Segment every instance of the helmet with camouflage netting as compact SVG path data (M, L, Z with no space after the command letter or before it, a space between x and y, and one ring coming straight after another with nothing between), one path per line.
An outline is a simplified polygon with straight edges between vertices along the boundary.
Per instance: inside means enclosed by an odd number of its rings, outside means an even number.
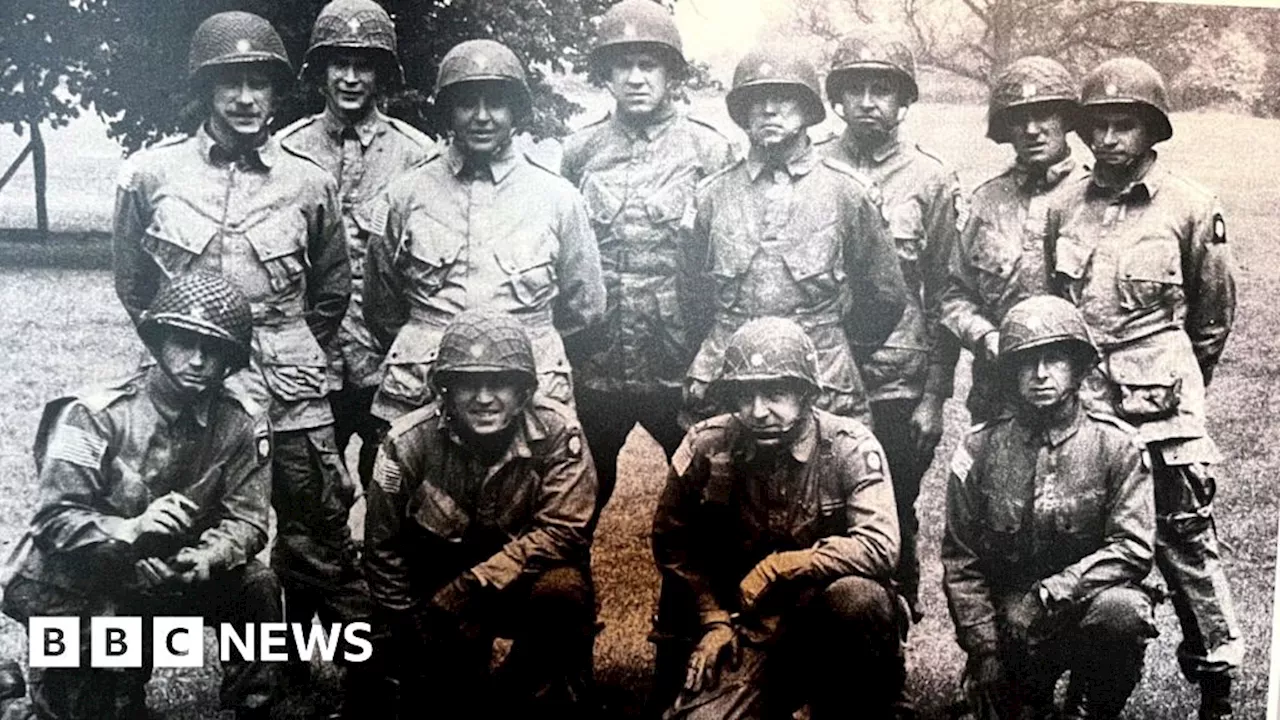
M1076 85L1071 75L1062 64L1049 58L1038 56L1028 56L1019 59L1005 67L995 78L990 95L987 118L987 137L998 143L1006 143L1011 141L1007 123L1009 111L1018 108L1043 104L1055 105L1062 112L1068 131L1074 128L1078 110Z
M536 365L531 343L519 320L510 314L484 310L468 310L456 316L444 331L432 372L431 381L438 389L447 386L451 375L466 373L508 373L519 376L530 388L537 385Z
M386 76L403 83L403 71L398 58L395 26L386 10L372 0L332 0L322 9L313 26L309 46L303 61L301 75L307 77L323 71L326 55L336 50L349 49L369 52L376 58L380 68L386 70Z
M1055 344L1063 344L1084 361L1083 366L1087 368L1097 363L1099 355L1081 312L1067 300L1054 296L1033 296L1014 305L1006 314L999 328L999 360L1007 368L1018 354L1033 349Z
M833 104L841 102L843 84L856 74L870 72L886 73L897 80L901 89L900 93L904 104L914 103L918 98L915 58L909 47L890 30L871 26L860 26L841 40L833 56L830 69L825 84L828 100Z
M211 71L224 66L257 63L265 64L278 85L285 85L292 79L293 70L281 37L267 20L257 15L239 11L229 11L215 14L204 20L195 31L190 44L188 68L188 79L193 86L202 87Z
M1142 113L1152 135L1152 142L1158 142L1169 139L1172 135L1172 128L1168 116L1169 108L1166 88L1162 77L1151 65L1139 59L1130 57L1108 60L1089 73L1084 80L1080 100L1085 112L1110 106L1137 106Z
M513 51L503 44L493 40L479 39L465 41L456 45L446 53L439 67L435 87L436 103L448 108L450 96L464 83L489 81L502 83L510 97L514 100L517 116L527 116L531 110L531 97L524 67Z
M730 383L767 381L789 379L797 380L815 389L819 388L816 349L805 330L793 321L777 317L766 317L749 321L740 327L729 339L717 384L724 386Z
M611 58L620 52L640 50L650 50L656 52L670 69L682 72L686 66L680 34L669 11L653 0L623 0L611 8L602 16L597 33L597 41L590 53L589 59L595 73L603 72Z
M196 333L218 341L224 349L231 370L243 368L249 363L253 333L253 320L249 302L239 289L223 276L205 271L194 271L175 278L159 291L150 306L144 313L137 329L139 335L147 346L154 350L162 340L166 328L176 328Z
M794 46L775 43L753 49L745 55L735 68L732 86L725 99L729 114L736 124L745 128L747 124L747 110L754 95L762 90L785 88L798 91L804 110L807 125L811 126L822 122L826 115L819 88L818 75L812 64L801 55Z

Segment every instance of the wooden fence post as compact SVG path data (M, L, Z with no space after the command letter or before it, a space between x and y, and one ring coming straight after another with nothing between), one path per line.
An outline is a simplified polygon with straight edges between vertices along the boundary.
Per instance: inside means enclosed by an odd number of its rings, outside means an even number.
M47 206L47 175L45 145L40 132L38 120L30 122L31 132L32 160L34 176L34 185L37 221L37 225L40 241L46 244L49 238L49 226Z

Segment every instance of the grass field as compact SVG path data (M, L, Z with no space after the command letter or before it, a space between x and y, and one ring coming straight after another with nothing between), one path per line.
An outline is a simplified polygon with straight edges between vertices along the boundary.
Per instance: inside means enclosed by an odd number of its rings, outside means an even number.
M1280 265L1271 253L1280 245L1280 207L1274 203L1274 168L1280 167L1280 122L1217 114L1175 115L1175 136L1160 152L1177 169L1218 190L1224 206L1240 291L1239 321L1210 393L1212 427L1226 454L1216 517L1249 650L1237 690L1238 718L1260 718L1264 715L1277 513L1275 470L1280 464L1280 395L1271 330L1280 324ZM7 402L0 416L0 551L12 547L32 512L35 473L28 451L43 403L62 391L128 370L141 350L113 293L108 272L89 270L0 268L0 332L6 340L0 359L0 394ZM597 672L613 717L634 717L646 686L652 653L645 639L657 584L648 545L650 518L666 469L659 449L638 430L624 451L619 486L599 530L594 554L605 628L597 643ZM947 433L921 495L924 621L911 632L909 685L924 718L944 718L962 660L941 595L937 542L941 526L945 462L968 420L959 401L948 403ZM970 187L1008 161L1004 150L983 139L983 110L976 107L920 105L912 110L907 129L918 141L959 168L964 185ZM1144 680L1130 703L1127 717L1137 720L1184 718L1193 714L1196 694L1178 675L1173 651L1180 634L1168 604L1159 609L1160 638L1150 647ZM191 720L217 717L215 670L159 673L151 688L152 706L165 718ZM95 155L84 171L59 171L78 188L76 205L97 210L110 195L114 169ZM22 628L7 619L0 621L0 657L22 655ZM697 111L715 123L727 122L718 100L699 100ZM587 116L603 107L592 99Z

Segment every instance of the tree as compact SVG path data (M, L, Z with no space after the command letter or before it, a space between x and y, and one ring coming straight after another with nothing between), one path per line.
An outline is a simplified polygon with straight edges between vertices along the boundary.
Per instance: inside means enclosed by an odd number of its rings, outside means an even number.
M72 46L75 54L64 69L75 81L84 103L91 102L109 121L109 133L131 149L187 128L182 110L187 98L185 70L188 45L197 24L213 13L232 9L256 12L271 21L283 38L296 69L302 62L313 21L327 0L191 0L184 2L155 2L151 0L79 0L74 22L84 36ZM406 84L386 98L391 111L431 134L441 134L443 121L433 109L430 98L437 64L450 47L467 38L494 38L510 46L529 67L535 114L530 129L538 137L564 132L564 121L580 108L553 91L546 81L546 73L580 65L591 38L591 21L617 0L379 0L397 23L400 57L406 72ZM312 88L296 87L284 100L276 119L282 124L319 109L323 101ZM48 64L42 55L36 64Z

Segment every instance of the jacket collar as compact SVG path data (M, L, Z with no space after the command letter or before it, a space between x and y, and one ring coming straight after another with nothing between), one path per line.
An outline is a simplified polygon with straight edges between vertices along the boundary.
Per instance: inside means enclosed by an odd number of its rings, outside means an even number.
M806 175L816 166L820 159L806 133L797 149L781 166L793 180ZM746 161L746 167L749 179L753 182L757 181L763 172L770 164L760 151L754 145L749 151Z

